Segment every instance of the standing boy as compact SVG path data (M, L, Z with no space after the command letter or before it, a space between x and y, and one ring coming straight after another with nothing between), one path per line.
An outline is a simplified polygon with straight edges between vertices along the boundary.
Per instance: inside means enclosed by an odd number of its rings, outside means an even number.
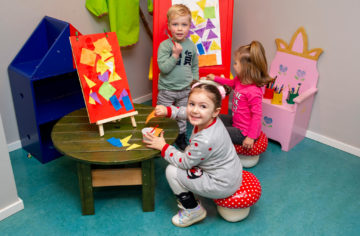
M196 48L193 42L187 38L190 29L191 21L191 11L184 4L175 4L169 8L167 13L168 29L171 33L172 37L162 42L159 47L157 60L160 71L158 86L158 91L157 104L167 106L174 105L179 107L187 105L187 101L190 90L190 83L194 80L199 80L199 72L197 52ZM177 120L179 128L179 135L174 143L181 149L184 150L187 145L185 133L186 133L186 120Z

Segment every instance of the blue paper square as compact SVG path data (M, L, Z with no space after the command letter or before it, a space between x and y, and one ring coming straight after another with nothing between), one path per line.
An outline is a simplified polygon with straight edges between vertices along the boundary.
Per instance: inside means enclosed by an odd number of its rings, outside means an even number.
M122 100L124 104L126 111L132 110L133 108L133 106L130 100L129 96L126 96L122 97Z

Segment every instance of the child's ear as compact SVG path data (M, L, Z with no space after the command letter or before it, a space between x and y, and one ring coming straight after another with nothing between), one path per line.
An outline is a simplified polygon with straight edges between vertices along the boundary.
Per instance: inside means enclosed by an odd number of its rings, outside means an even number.
M212 117L213 115L213 118L217 117L219 115L221 108L216 108L215 111L214 110Z

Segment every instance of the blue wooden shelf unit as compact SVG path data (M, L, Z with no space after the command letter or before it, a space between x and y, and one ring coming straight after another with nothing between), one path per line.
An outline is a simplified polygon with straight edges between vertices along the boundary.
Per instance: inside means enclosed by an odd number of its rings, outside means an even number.
M39 24L8 67L8 72L18 126L19 134L23 148L42 163L48 162L60 156L53 146L50 135L53 125L63 116L77 109L84 107L84 103L78 76L73 64L73 58L70 44L69 37L75 35L76 30L71 24L51 17L45 16Z

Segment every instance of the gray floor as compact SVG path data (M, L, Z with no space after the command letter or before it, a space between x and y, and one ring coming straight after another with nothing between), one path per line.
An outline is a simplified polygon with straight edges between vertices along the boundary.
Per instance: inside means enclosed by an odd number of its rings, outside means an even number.
M95 215L82 217L75 163L64 157L42 164L34 158L28 158L23 148L12 152L10 154L19 196L24 201L25 209L7 218L0 222L0 235L191 235L332 235L360 235L360 158L306 138L288 152L283 152L277 143L270 142L268 148L256 166L247 170L255 174L262 184L262 197L251 209L250 214L244 221L233 223L226 222L218 215L214 203L209 199L201 199L209 214L203 222L187 228L178 228L172 225L171 218L177 211L176 201L166 181L164 174L166 163L162 158L156 158L156 193L155 212L142 213L141 202L141 187L124 187L100 188L95 191Z

